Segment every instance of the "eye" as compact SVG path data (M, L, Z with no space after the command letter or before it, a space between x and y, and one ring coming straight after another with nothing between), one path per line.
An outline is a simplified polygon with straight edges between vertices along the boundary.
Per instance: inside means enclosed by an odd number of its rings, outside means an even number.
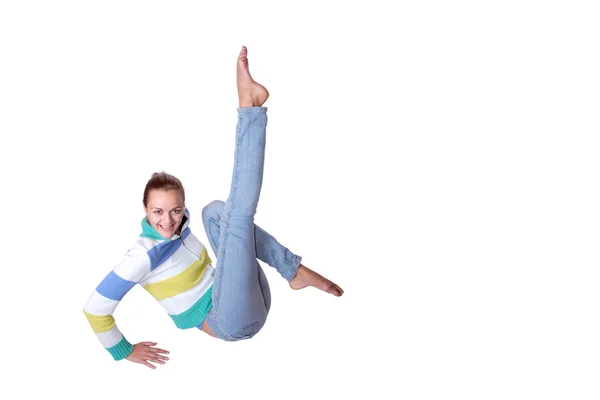
M177 214L181 213L181 210L173 210L173 213Z
M155 214L159 214L159 215L163 212L159 210L154 211Z

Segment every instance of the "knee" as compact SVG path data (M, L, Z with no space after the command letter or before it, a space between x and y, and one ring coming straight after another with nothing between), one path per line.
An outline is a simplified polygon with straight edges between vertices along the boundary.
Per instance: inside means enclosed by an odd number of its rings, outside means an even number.
M222 215L225 203L220 200L214 200L205 206L202 210L202 218L206 223L209 219L213 218L219 220L221 215Z

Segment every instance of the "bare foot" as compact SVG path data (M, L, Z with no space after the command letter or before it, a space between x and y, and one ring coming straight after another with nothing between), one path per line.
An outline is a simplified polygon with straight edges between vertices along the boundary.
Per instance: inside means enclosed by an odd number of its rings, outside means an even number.
M332 294L338 297L344 293L342 289L336 284L325 278L319 274L313 271L301 264L296 275L289 283L291 288L297 290L310 286L311 286Z
M269 93L265 87L254 81L250 74L248 65L247 50L248 49L243 45L237 61L237 83L239 102L239 108L250 107L261 107L266 101L269 96Z

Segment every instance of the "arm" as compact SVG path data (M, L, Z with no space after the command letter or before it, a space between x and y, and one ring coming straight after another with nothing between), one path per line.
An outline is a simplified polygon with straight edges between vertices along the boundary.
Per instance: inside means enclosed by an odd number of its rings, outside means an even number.
M150 271L150 260L144 248L134 246L124 257L123 261L110 272L95 289L84 306L83 311L91 327L106 350L110 353L114 360L121 360L129 356L135 348L124 336L120 331L113 317L113 313L119 303L132 287L139 282L146 273Z

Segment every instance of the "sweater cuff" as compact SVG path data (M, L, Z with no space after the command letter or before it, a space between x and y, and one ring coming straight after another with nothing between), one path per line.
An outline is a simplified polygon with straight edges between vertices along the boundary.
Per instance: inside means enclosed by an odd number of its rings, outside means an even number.
M115 361L119 361L127 357L133 350L134 346L130 343L123 337L117 344L107 349L112 356Z

